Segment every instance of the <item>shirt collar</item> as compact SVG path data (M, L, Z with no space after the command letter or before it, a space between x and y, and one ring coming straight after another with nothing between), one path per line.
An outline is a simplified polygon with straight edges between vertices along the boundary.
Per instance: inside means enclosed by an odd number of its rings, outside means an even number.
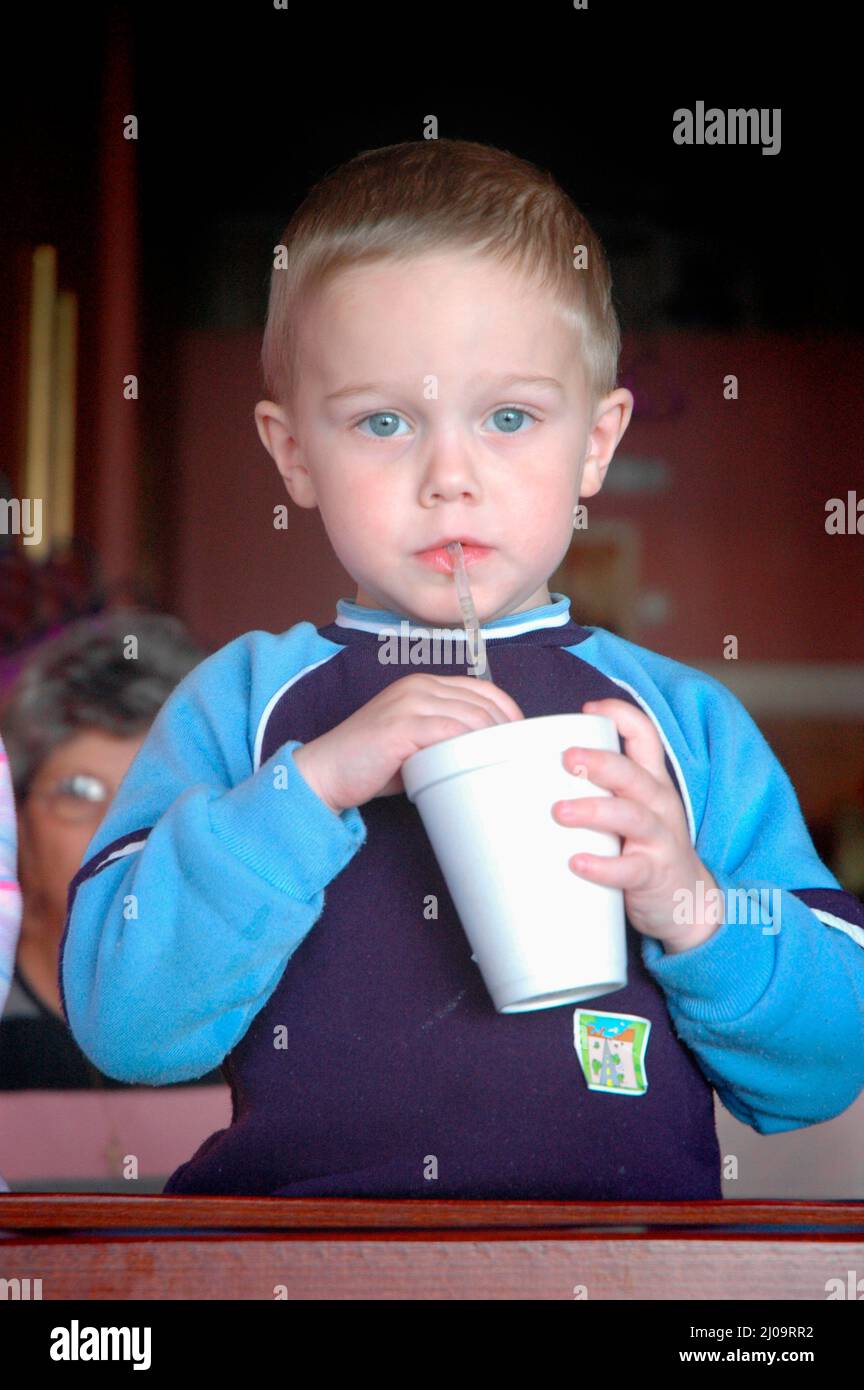
M393 611L366 607L346 598L339 598L336 604L335 627L385 635L429 637L438 634L441 639L465 637L464 627L446 628L434 628L410 622L407 616ZM551 602L528 610L511 614L480 625L485 640L492 640L518 636L538 630L562 628L572 624L570 612L570 600L565 594L551 593Z

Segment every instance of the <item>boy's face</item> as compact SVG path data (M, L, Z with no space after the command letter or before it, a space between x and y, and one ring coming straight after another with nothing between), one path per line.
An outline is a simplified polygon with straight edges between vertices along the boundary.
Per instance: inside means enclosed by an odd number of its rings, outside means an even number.
M290 410L266 401L255 407L259 432L297 505L319 508L333 548L357 584L356 603L405 614L413 621L436 626L460 626L461 616L452 573L419 555L444 540L471 538L489 549L467 567L472 593L481 623L551 601L546 583L570 547L576 500L596 494L632 412L633 396L620 388L591 408L576 333L559 315L553 297L491 259L466 252L444 251L403 262L352 268L331 279L304 314L300 327L298 392ZM528 376L556 379L559 386L506 379Z

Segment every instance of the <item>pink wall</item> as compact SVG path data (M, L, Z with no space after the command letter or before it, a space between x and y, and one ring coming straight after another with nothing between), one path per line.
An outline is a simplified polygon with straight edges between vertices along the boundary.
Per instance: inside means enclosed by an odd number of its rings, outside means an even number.
M177 385L178 478L176 490L166 499L175 512L172 522L176 539L174 571L175 593L167 596L167 604L190 624L200 638L217 646L250 629L281 631L304 618L319 625L332 619L336 598L357 592L331 550L318 512L297 508L289 497L274 464L260 442L252 413L260 394L257 369L258 339L254 336L199 332L187 335L179 346L180 376ZM288 530L273 529L273 507L288 505Z
M30 1190L30 1184L56 1180L75 1190L78 1180L109 1180L116 1190L136 1190L133 1178L124 1182L124 1156L136 1157L140 1179L166 1179L179 1165L187 1161L205 1139L231 1121L231 1095L228 1085L190 1085L175 1087L132 1086L127 1088L91 1090L40 1090L0 1092L0 1172L14 1192Z
M633 639L686 662L721 660L724 634L737 634L740 660L861 661L864 657L864 536L825 533L825 501L855 489L864 498L857 388L862 378L864 347L858 339L686 333L626 340L622 366L636 397L636 412L618 453L661 457L671 469L671 488L657 494L601 495L591 503L590 516L631 520L641 527L644 587L666 591L674 604L669 622L640 629ZM304 618L319 625L332 619L336 599L356 590L330 548L318 513L295 508L257 435L252 412L258 396L258 336L196 331L182 340L177 388L179 484L167 503L176 510L174 590L166 599L207 641L218 646L252 627L279 631ZM680 415L667 421L641 417L676 392L684 401ZM272 508L285 501L289 509L288 531L272 528ZM723 377L733 372L739 379L739 401L723 400ZM632 379L626 373L628 360L637 364ZM653 360L638 364L647 347Z
M864 536L825 533L825 501L854 489L864 499L860 410L855 408L864 372L864 346L860 339L832 337L800 339L771 336L694 335L666 335L653 342L658 358L650 379L677 385L686 401L680 418L656 424L639 421L640 386L632 385L638 410L618 450L660 456L672 466L672 491L653 496L609 499L607 514L624 517L642 525L645 584L671 592L676 612L671 623L646 630L639 640L683 661L720 660L724 633L737 634L740 660L858 660L864 659ZM739 401L723 400L723 379L728 373L738 376Z

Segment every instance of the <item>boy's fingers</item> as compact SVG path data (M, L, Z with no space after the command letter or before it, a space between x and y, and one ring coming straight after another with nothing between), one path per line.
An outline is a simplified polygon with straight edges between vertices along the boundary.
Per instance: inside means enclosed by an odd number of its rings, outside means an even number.
M510 695L499 687L490 682L470 676L450 676L439 678L449 687L458 686L461 691L469 692L478 697L491 700L505 714L508 721L525 718L522 711Z
M585 770L584 774L589 781L610 791L616 796L629 797L659 812L665 798L674 792L665 776L658 788L658 778L632 757L606 750L577 747L564 749L564 767L571 772L581 765Z
M604 715L614 721L622 742L622 752L665 784L669 779L665 764L665 754L660 738L650 718L631 703L617 698L608 698L603 700L587 702L582 708L583 713Z
M457 706L478 708L494 718L495 722L501 724L510 722L509 715L498 701L489 697L487 692L461 686L452 685L448 687L436 686L428 698L435 702L442 699L449 706L453 706L454 712Z

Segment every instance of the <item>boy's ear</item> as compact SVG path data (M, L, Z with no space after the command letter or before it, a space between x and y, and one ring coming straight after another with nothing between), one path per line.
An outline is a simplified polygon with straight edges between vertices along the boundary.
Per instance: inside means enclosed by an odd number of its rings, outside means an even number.
M302 460L300 447L293 433L290 420L284 408L275 402L265 400L257 403L254 413L257 430L262 443L275 462L289 495L297 505L306 508L317 507L317 499L311 474Z
M579 496L592 496L600 491L616 448L630 421L635 399L630 391L622 387L615 390L600 400L596 408L593 425L589 439L589 447L583 469Z

